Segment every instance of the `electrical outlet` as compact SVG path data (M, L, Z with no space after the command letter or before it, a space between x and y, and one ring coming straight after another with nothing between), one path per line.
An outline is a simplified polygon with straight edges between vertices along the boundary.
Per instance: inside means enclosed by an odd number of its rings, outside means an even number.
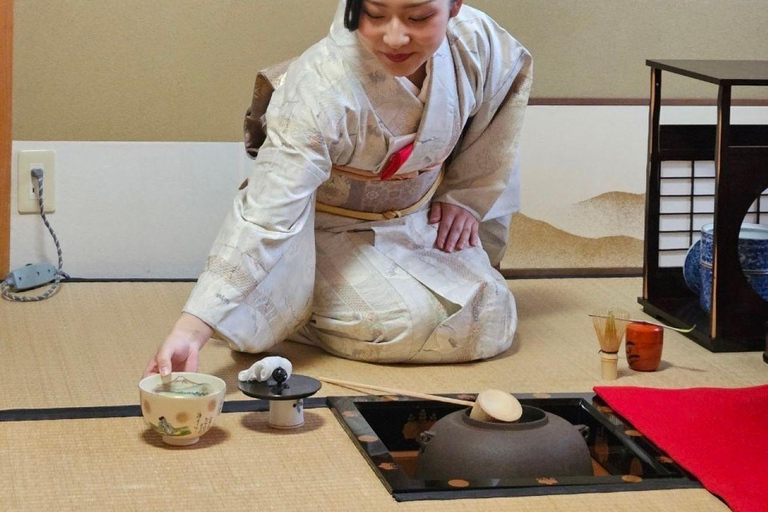
M46 213L55 212L55 152L51 150L29 150L25 151L19 151L18 160L18 213L40 213L38 190L39 183L31 174L32 169L39 168L44 170L43 181L44 207Z

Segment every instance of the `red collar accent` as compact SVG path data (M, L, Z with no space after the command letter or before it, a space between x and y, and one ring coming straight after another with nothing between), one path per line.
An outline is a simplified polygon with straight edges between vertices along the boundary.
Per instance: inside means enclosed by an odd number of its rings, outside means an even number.
M388 180L398 171L411 155L414 145L411 143L392 155L380 174L380 180Z

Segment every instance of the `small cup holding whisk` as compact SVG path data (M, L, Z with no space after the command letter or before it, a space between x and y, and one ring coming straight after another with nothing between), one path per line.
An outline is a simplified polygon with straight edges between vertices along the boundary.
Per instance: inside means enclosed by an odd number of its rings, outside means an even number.
M612 308L592 315L593 325L600 345L601 367L601 375L603 380L616 380L618 376L618 353L625 334L629 313L623 309Z

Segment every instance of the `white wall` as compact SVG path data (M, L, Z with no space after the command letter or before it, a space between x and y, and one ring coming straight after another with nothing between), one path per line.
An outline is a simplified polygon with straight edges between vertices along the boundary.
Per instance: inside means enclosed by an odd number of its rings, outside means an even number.
M136 143L102 142L14 142L11 235L11 268L45 260L56 265L57 259L54 244L39 215L18 215L16 204L16 159L21 149L53 149L56 153L56 212L47 215L60 241L64 257L64 270L74 278L172 278L195 277L199 274L210 246L242 180L249 160L239 143Z
M16 205L16 159L18 151L28 149L52 149L56 151L56 212L48 216L62 244L65 271L76 278L196 278L202 268L209 248L241 182L251 166L241 143L179 143L15 141L13 147L11 242L11 269L39 261L57 262L53 242L39 215L18 215ZM582 201L608 191L645 192L648 108L637 106L533 106L528 109L521 143L522 161L523 212L535 218L552 205ZM715 107L663 107L662 123L714 124L716 111ZM733 107L733 124L768 123L768 107Z
M522 211L532 218L547 218L543 211L555 204L570 204L589 199L607 191L619 191L644 194L646 177L649 107L631 106L529 106L526 116L521 143L522 155ZM662 107L661 124L716 124L716 107ZM768 124L768 107L733 107L732 112L732 124Z

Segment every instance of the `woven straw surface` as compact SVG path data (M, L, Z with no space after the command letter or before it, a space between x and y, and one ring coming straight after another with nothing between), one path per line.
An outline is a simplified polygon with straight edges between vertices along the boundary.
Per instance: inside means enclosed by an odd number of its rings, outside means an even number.
M305 411L306 425L297 431L278 431L267 427L267 413L233 413L220 415L214 428L202 437L199 444L184 448L168 447L137 418L0 423L0 480L0 510L95 510L102 511L133 510L250 510L284 512L311 510L334 511L454 511L473 512L511 510L522 512L553 512L682 511L701 512L729 510L704 489L533 497L398 503L393 500L351 442L329 410L319 409Z
M395 503L327 409L307 410L307 424L302 430L282 432L267 428L267 413L233 413L220 415L215 428L192 448L169 448L138 418L124 418L0 423L0 510L231 510L245 508L263 510L410 510L491 511L511 509L522 511L720 511L728 509L705 490L686 490L408 503ZM476 392L490 386L520 393L587 392L596 384L672 387L714 386L735 387L766 383L766 368L759 353L712 354L676 332L667 331L661 371L640 374L629 370L623 357L619 362L619 380L609 383L599 381L598 344L587 312L618 305L645 319L636 302L642 283L637 279L563 279L510 281L518 302L520 323L514 347L494 360L468 364L435 366L375 365L338 359L312 347L283 342L270 353L290 358L297 374L330 377L432 393ZM96 406L138 404L137 383L147 361L173 324L193 284L189 283L81 283L65 285L53 299L37 304L0 303L0 409ZM265 355L234 353L223 343L209 342L202 352L200 371L221 376L228 384L228 401L245 399L236 388L236 373ZM361 394L326 384L318 395Z
M270 352L291 359L295 373L336 378L431 393L477 392L490 386L520 393L553 392L588 392L596 384L666 387L718 386L733 387L766 384L766 366L758 352L713 354L674 331L666 331L661 372L641 373L631 371L621 353L618 381L604 382L599 379L598 343L588 313L609 306L621 306L637 318L646 318L636 301L641 289L641 280L634 278L619 279L566 279L510 281L516 297L520 321L513 348L491 360L467 364L434 366L378 365L350 361L331 356L316 348L288 342L280 344ZM0 376L0 409L119 405L138 403L137 383L147 362L175 320L193 283L75 283L64 285L59 293L47 302L22 304L0 301L0 358L4 366ZM244 399L237 389L237 373L265 355L235 353L222 343L211 340L201 352L200 371L217 375L228 381L228 399ZM317 396L361 393L326 384Z

